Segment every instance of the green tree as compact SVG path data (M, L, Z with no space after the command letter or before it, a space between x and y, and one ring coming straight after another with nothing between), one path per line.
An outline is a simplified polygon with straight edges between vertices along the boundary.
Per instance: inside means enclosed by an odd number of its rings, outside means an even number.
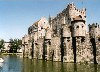
M22 40L18 39L10 39L10 52L13 53L17 53L17 50L21 48Z
M0 49L4 49L4 40L2 38L0 41Z

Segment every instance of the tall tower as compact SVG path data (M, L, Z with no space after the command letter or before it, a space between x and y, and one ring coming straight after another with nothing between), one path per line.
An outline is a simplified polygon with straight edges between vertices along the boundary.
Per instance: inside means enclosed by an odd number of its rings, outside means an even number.
M99 24L95 23L97 24L93 23L91 26L89 23L89 31L90 39L92 40L90 40L92 44L93 50L94 59L94 63L99 63L100 61L100 31Z
M67 8L68 8L68 12L69 16L68 17L70 18L68 18L72 26L72 37L85 37L86 33L86 23L85 25L86 19L86 9L84 8L81 10L77 9L73 3L71 4L69 4Z
M72 42L71 31L70 30L71 26L68 24L63 24L62 29L62 49L61 47L62 51L61 49L62 58L60 59L63 59L63 62L74 62L74 56L72 46Z
M86 38L85 40L86 36L86 9L84 8L81 10L77 9L73 3L71 4L69 4L67 10L68 8L68 14L69 14L68 18L69 20L69 24L71 24L71 30L72 42L74 57L74 63L79 62L90 61L86 59L88 55L86 51L88 49L85 47L86 41L85 43Z
M52 54L51 45L51 32L52 32L51 28L47 28L46 30L44 42L44 59L48 60L52 60L53 52Z

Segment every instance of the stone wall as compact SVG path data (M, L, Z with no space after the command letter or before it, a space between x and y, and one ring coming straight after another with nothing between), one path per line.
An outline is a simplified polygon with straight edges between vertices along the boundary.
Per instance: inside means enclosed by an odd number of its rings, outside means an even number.
M100 29L98 24L95 24L89 25L89 32L86 31L86 9L82 9L82 10L77 9L73 3L71 4L69 4L66 9L64 9L61 13L57 14L57 16L53 18L51 18L50 16L49 21L45 18L43 18L36 22L31 26L28 29L28 35L24 36L22 39L23 53L25 57L27 57L37 59L51 60L54 61L71 62L77 63L80 62L90 62L99 63L100 61Z
M61 61L61 47L60 49L61 42L59 37L56 36L52 38L51 41L51 48L53 55L53 61Z
M63 44L63 46L64 50L63 48L64 52L63 50L64 53L63 58L63 62L74 62L74 56L72 44L72 37L65 37L67 38L62 38L64 39Z
M93 62L93 59L92 61L90 60L94 58L93 57L92 51L93 53L92 47L91 49L90 45L86 45L90 43L88 42L86 42L86 38L78 37L80 38L76 38L76 46L77 48L76 53L77 57L76 55L77 59L77 62L88 62Z
M100 39L99 41L100 38L98 38L96 42L97 52L97 63L100 63Z

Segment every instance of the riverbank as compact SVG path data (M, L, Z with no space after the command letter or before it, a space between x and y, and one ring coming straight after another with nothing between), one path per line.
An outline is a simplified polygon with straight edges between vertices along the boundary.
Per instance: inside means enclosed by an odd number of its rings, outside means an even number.
M24 53L0 53L0 55L22 55Z

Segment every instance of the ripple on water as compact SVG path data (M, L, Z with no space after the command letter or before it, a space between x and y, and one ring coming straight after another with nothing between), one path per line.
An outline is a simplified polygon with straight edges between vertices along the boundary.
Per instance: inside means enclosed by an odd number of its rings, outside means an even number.
M88 64L83 63L79 64L69 63L53 62L49 61L37 60L33 59L35 60L31 60L26 58L20 58L19 56L13 55L7 55L9 56L6 55L1 57L4 59L4 64L3 62L0 66L0 72L100 72L100 65Z

